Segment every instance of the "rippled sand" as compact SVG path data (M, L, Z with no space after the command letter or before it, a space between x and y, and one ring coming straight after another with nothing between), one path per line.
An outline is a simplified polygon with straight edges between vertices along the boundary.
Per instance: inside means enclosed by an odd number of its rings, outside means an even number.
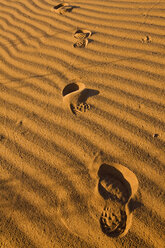
M165 44L165 1L119 0L95 0L68 1L71 8L58 13L51 9L61 2L49 0L0 0L0 168L0 247L5 248L74 248L121 248L148 247L163 248L165 228L165 197L164 193L165 185L165 155ZM132 220L128 231L124 237L112 237L106 234L102 228L100 220L103 210L109 211L115 192L121 195L121 182L118 184L113 173L108 174L108 178L102 184L107 192L103 195L99 189L100 171L105 160L110 167L113 163L120 164L129 169L138 180L138 190L132 200L133 183L123 184L123 188L129 188L131 201L126 203L132 216ZM77 40L74 36L75 32L80 29L87 30L91 32L87 40L78 40L84 47L73 47ZM121 168L120 179L125 176ZM111 225L111 221L105 219L105 222ZM113 215L110 211L105 218Z

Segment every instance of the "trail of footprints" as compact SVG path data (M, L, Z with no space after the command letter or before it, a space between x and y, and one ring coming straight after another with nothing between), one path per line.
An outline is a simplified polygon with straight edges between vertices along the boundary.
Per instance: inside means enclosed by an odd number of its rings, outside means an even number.
M138 188L138 181L135 174L125 167L121 165L115 164L111 165L105 164L100 165L100 177L98 185L99 192L105 201L105 206L101 214L100 219L100 225L103 232L107 235L111 237L120 237L125 236L131 226L131 222L132 214L129 209L129 202L132 200L136 193ZM69 107L73 114L84 113L90 110L91 106L86 102L87 96L86 94L83 95L86 89L84 84L75 83L71 83L64 87L62 94L65 103ZM76 40L72 47L77 48L83 48L87 47L92 32L88 30L84 29L77 29L73 35ZM67 3L60 3L52 8L52 11L62 15L68 11L71 11L74 7ZM151 43L152 41L151 37L147 35L141 39L141 43ZM5 138L4 134L0 134L0 142L2 142ZM158 134L154 134L154 137L158 137ZM18 124L22 125L22 121Z
M89 40L89 38L92 34L92 32L88 30L84 29L77 29L75 33L74 34L74 38L78 39L77 40L73 45L74 48L86 48L88 44ZM57 5L52 7L51 10L52 11L58 14L63 15L67 12L71 12L73 8L79 8L76 6L74 6L68 3L63 2ZM152 41L151 37L148 35L145 36L145 37L141 39L141 42L144 43L151 43Z
M87 47L89 39L89 38L92 34L92 32L88 30L84 29L77 29L74 34L74 39L75 37L76 41L73 45L74 48L83 48ZM74 8L76 8L76 6L71 5L67 3L63 3L65 2L61 3L53 7L52 8L51 10L56 13L59 14L63 15L64 13L69 12Z
M138 181L134 173L127 168L121 165L117 164L110 165L104 164L100 168L100 172L104 166L103 173L101 172L100 178L98 186L99 192L105 200L105 206L102 212L100 219L100 225L103 232L110 237L122 237L126 235L131 226L132 214L129 208L129 203L133 198L137 191L138 187ZM64 87L62 93L63 101L68 108L76 115L88 111L91 107L86 101L88 97L86 93L87 91L84 84L80 83L70 83ZM89 37L93 34L91 31L84 29L77 29L73 37L77 40L73 45L74 48L84 48L87 46ZM59 14L63 14L67 11L69 11L74 7L66 3L60 3L51 10ZM143 43L147 43L151 42L151 38L147 36L141 40Z

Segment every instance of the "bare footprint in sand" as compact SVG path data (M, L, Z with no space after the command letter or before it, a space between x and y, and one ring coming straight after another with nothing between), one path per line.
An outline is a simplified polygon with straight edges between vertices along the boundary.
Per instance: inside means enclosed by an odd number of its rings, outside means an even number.
M90 105L86 102L89 97L99 94L99 91L91 89L87 89L83 83L71 83L67 85L66 85L63 90L62 93L64 105L71 110L73 114L77 115L79 113L83 113L89 110L90 110Z
M105 206L100 218L100 224L103 232L110 237L122 237L126 235L131 226L132 220L132 214L130 210L129 205L136 193L138 189L138 181L136 175L126 167L122 165L114 163L110 164L104 162L100 167L98 174L99 178L98 190L101 195L105 200Z

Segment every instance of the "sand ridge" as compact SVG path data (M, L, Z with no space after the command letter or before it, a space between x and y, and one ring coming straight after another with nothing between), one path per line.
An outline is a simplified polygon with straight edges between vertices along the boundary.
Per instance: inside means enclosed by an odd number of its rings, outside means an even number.
M165 203L164 199L165 137L165 86L165 40L164 36L165 20L165 1L123 0L67 1L35 0L13 1L1 0L0 5L0 167L0 247L12 248L16 247L53 248L63 247L120 248L148 247L163 248L164 242L164 211Z

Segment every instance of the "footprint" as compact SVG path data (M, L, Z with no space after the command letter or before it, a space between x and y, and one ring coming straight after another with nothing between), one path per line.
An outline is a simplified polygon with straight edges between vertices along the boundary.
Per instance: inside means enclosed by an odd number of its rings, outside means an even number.
M92 34L92 32L88 30L84 29L77 29L75 33L74 32L74 37L77 39L84 39L89 38Z
M154 139L155 138L159 137L159 134L155 133L156 134L153 134Z
M112 198L112 199L122 203L123 204L125 204L127 202L128 198L128 192L124 185L121 181L116 178L112 176L108 176L103 179L100 180L99 185L99 190L105 199L107 199Z
M66 85L63 90L62 93L63 101L65 106L71 110L73 114L77 115L79 113L85 112L89 110L90 110L90 105L86 102L89 97L99 94L99 91L91 89L87 89L83 83L71 83L67 85Z
M79 39L73 44L74 48L83 48L87 47L88 41L88 39Z
M113 202L106 207L105 207L102 213L100 220L101 227L104 233L105 233L109 236L114 237L120 236L122 232L123 234L126 228L127 216L124 206L119 206Z
M23 121L22 120L18 120L16 123L17 126L22 126L23 125Z
M81 103L79 104L75 107L73 107L74 112L79 112L77 113L85 112L90 109L90 105L86 103Z
M136 175L126 167L122 165L115 163L107 164L109 163L103 163L100 167L98 173L99 179L98 190L101 195L105 200L105 207L102 213L100 218L100 222L101 228L104 233L110 237L122 237L126 235L131 226L132 220L132 214L130 208L129 210L129 205L133 198L137 192L138 188L138 181Z
M78 40L72 45L76 48L83 48L87 47L89 41L90 42L93 40L88 40L88 39L92 34L92 32L88 30L84 29L77 29L75 33L74 34L74 38L75 38Z
M142 43L151 43L152 41L151 37L147 35L147 37L146 35L143 39L142 37Z
M6 137L2 134L0 134L0 142L4 140L5 138Z
M73 7L67 3L61 3L57 5L52 8L51 10L56 13L61 14L65 13L66 11L70 11Z

